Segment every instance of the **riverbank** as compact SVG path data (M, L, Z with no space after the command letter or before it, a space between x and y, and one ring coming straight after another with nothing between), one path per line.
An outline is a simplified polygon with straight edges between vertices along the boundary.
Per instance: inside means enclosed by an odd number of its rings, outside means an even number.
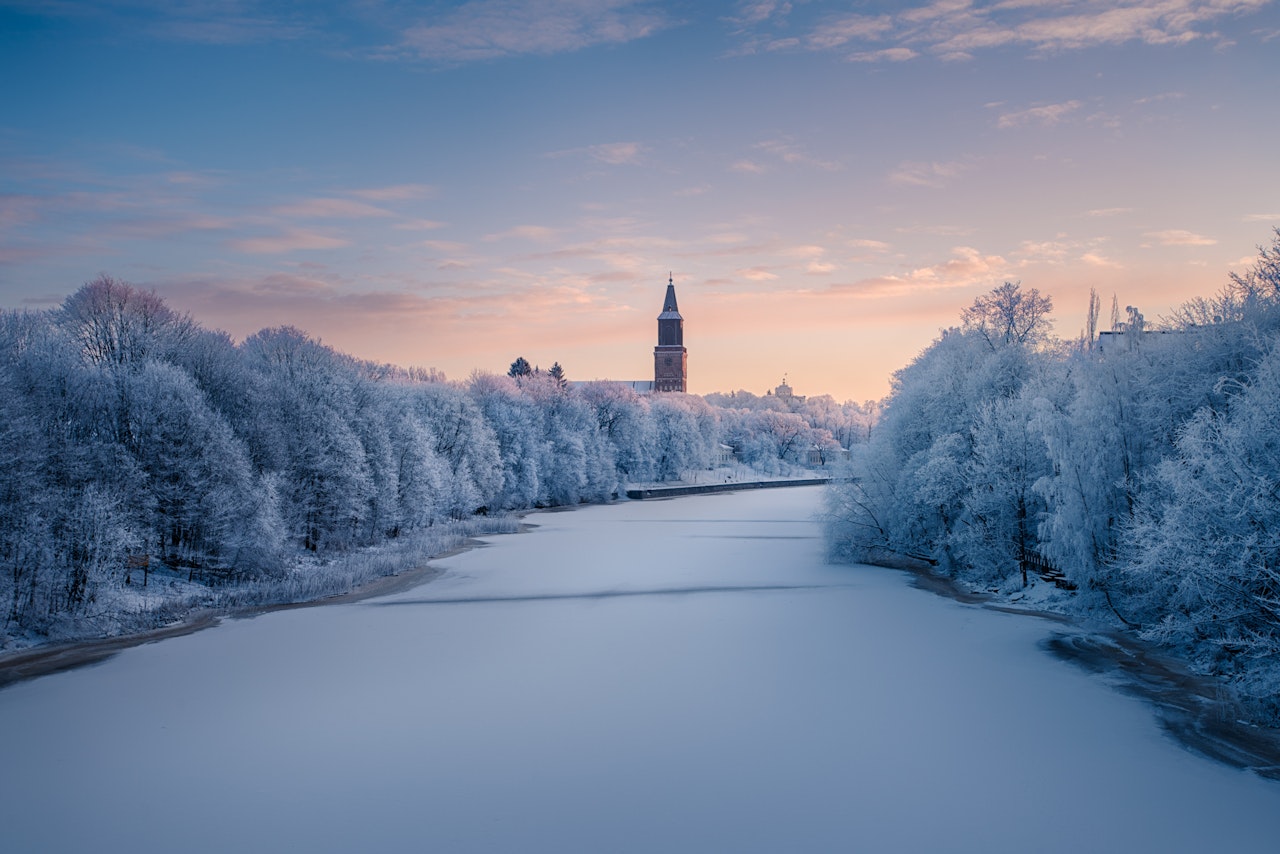
M1179 743L1209 759L1274 780L1280 780L1280 729L1250 722L1245 709L1231 697L1222 681L1193 672L1188 663L1123 630L1084 625L1075 617L1051 606L1065 595L1055 587L1032 576L1030 594L1017 599L989 592L975 591L933 571L926 563L903 559L874 565L910 573L914 586L954 601L995 611L1051 621L1060 627L1040 645L1048 654L1102 678L1116 690L1148 702L1161 728ZM1036 595L1042 587L1047 596Z
M702 484L656 485L639 486L625 490L628 499L638 500L721 493L745 490L826 485L833 479L827 475L822 477L761 479L742 481L727 480L723 482Z
M177 616L162 625L92 637L58 639L0 652L0 689L20 682L105 661L123 650L193 633L218 625L224 620L245 619L267 613L353 602L402 592L433 580L443 572L430 562L450 557L483 543L476 536L492 536L526 530L515 516L490 519L405 544L398 553L389 554L385 548L359 554L304 580L209 592L209 599L183 607L183 599L159 600L159 612ZM146 614L123 616L143 622Z
M219 625L224 620L244 619L274 612L353 602L403 592L429 582L441 574L443 570L430 566L424 566L369 581L350 591L312 600L247 606L227 610L207 609L191 613L179 621L163 627L142 632L109 637L56 643L0 654L0 690L13 684L51 674L100 663L126 649L190 634ZM437 557L443 558L463 551L480 541L471 541L471 545L454 549Z

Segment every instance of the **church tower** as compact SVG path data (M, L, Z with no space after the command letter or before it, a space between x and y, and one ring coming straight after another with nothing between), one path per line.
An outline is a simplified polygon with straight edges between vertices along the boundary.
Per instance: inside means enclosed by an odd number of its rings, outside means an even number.
M655 392L685 392L687 388L687 351L683 344L683 319L678 310L673 279L670 275L662 310L658 318L658 343L654 351L655 361L654 388Z

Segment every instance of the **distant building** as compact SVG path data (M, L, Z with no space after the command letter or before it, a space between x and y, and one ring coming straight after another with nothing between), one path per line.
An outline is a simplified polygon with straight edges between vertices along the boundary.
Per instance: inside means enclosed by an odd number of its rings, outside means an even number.
M1098 332L1097 344L1098 350L1104 354L1131 351L1147 342L1160 340L1164 336L1181 334L1182 330L1168 330L1148 328L1142 313L1135 307L1126 305L1127 321L1118 320L1118 313L1113 306L1112 330Z
M1137 330L1127 329L1124 324L1120 324L1119 328L1108 331L1102 331L1098 333L1098 349L1104 353L1117 353L1132 350L1146 341L1159 340L1165 336L1179 334L1179 331L1145 328Z
M654 372L654 390L658 392L685 392L687 388L687 350L683 344L683 319L678 309L673 279L670 275L662 311L658 318L658 343L654 350L655 367Z
M824 466L839 461L848 462L851 458L851 452L843 447L829 448L815 444L807 450L806 457L807 464L812 467Z
M784 374L781 384L771 391L766 392L766 396L773 396L780 399L789 406L802 404L806 401L806 396L799 396L795 395L792 387L788 383L787 378Z

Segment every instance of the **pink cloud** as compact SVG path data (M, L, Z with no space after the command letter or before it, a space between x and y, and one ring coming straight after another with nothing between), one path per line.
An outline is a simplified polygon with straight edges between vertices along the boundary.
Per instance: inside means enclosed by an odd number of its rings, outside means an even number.
M555 229L544 226L526 224L516 226L504 232L487 235L482 239L489 242L512 238L539 242L546 242L555 238L557 233Z
M362 189L350 191L350 195L373 201L396 201L409 200L429 197L435 194L436 188L430 185L414 183L407 183L382 187Z
M896 297L920 292L964 288L979 284L996 283L1005 276L1011 265L1001 255L984 255L977 249L965 245L953 248L954 258L937 264L914 268L903 274L891 274L868 278L852 284L833 285L831 290L867 297Z
M1146 232L1145 236L1154 239L1160 246L1208 246L1215 245L1218 241L1214 238L1201 235L1186 230L1176 229Z
M393 215L390 211L361 202L348 199L323 197L304 200L293 204L281 206L272 209L272 213L285 217L310 219L329 218L367 218L388 217Z
M351 244L349 240L326 234L298 229L288 229L282 234L266 237L248 238L231 241L228 246L237 251L249 254L279 254L302 250L316 250L340 248Z
M423 230L434 230L446 227L446 223L438 221L425 219L414 219L404 221L395 225L395 229L402 230L420 231Z

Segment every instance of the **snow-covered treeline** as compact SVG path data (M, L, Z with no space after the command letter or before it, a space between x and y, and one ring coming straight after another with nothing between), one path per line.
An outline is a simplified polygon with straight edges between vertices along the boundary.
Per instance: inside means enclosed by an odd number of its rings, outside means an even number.
M1202 670L1226 677L1262 718L1280 719L1280 236L1280 230L1247 272L1234 275L1217 296L1188 303L1155 329L1133 308L1123 320L1114 306L1112 330L1096 336L1098 300L1091 298L1089 330L1078 342L1064 343L1050 336L1050 301L1034 290L1007 283L965 309L961 326L947 330L895 377L882 417L854 458L854 481L832 491L829 533L834 553L847 560L923 559L976 586L1013 588L1025 582L1022 571L1036 563L1057 567L1079 588L1073 606L1123 624L1190 657Z
M364 362L334 350L291 327L265 329L238 343L169 308L159 296L104 276L84 286L53 311L0 313L0 606L5 608L0 637L74 633L87 616L122 606L111 591L137 590L155 571L198 587L283 583L311 590L297 574L346 554L486 513L609 499L624 483L671 479L718 462L726 437L744 448L744 460L774 471L780 458L799 460L800 444L824 437L794 413L767 417L715 407L695 395L641 396L619 383L566 383L562 371L514 376L474 375L464 383L447 382L437 374Z
M860 404L850 401L840 404L829 395L802 397L772 395L759 396L743 389L732 392L707 394L704 399L720 409L724 442L732 448L737 459L762 472L784 473L790 466L827 465L841 460L841 450L866 441L877 410L877 403Z

